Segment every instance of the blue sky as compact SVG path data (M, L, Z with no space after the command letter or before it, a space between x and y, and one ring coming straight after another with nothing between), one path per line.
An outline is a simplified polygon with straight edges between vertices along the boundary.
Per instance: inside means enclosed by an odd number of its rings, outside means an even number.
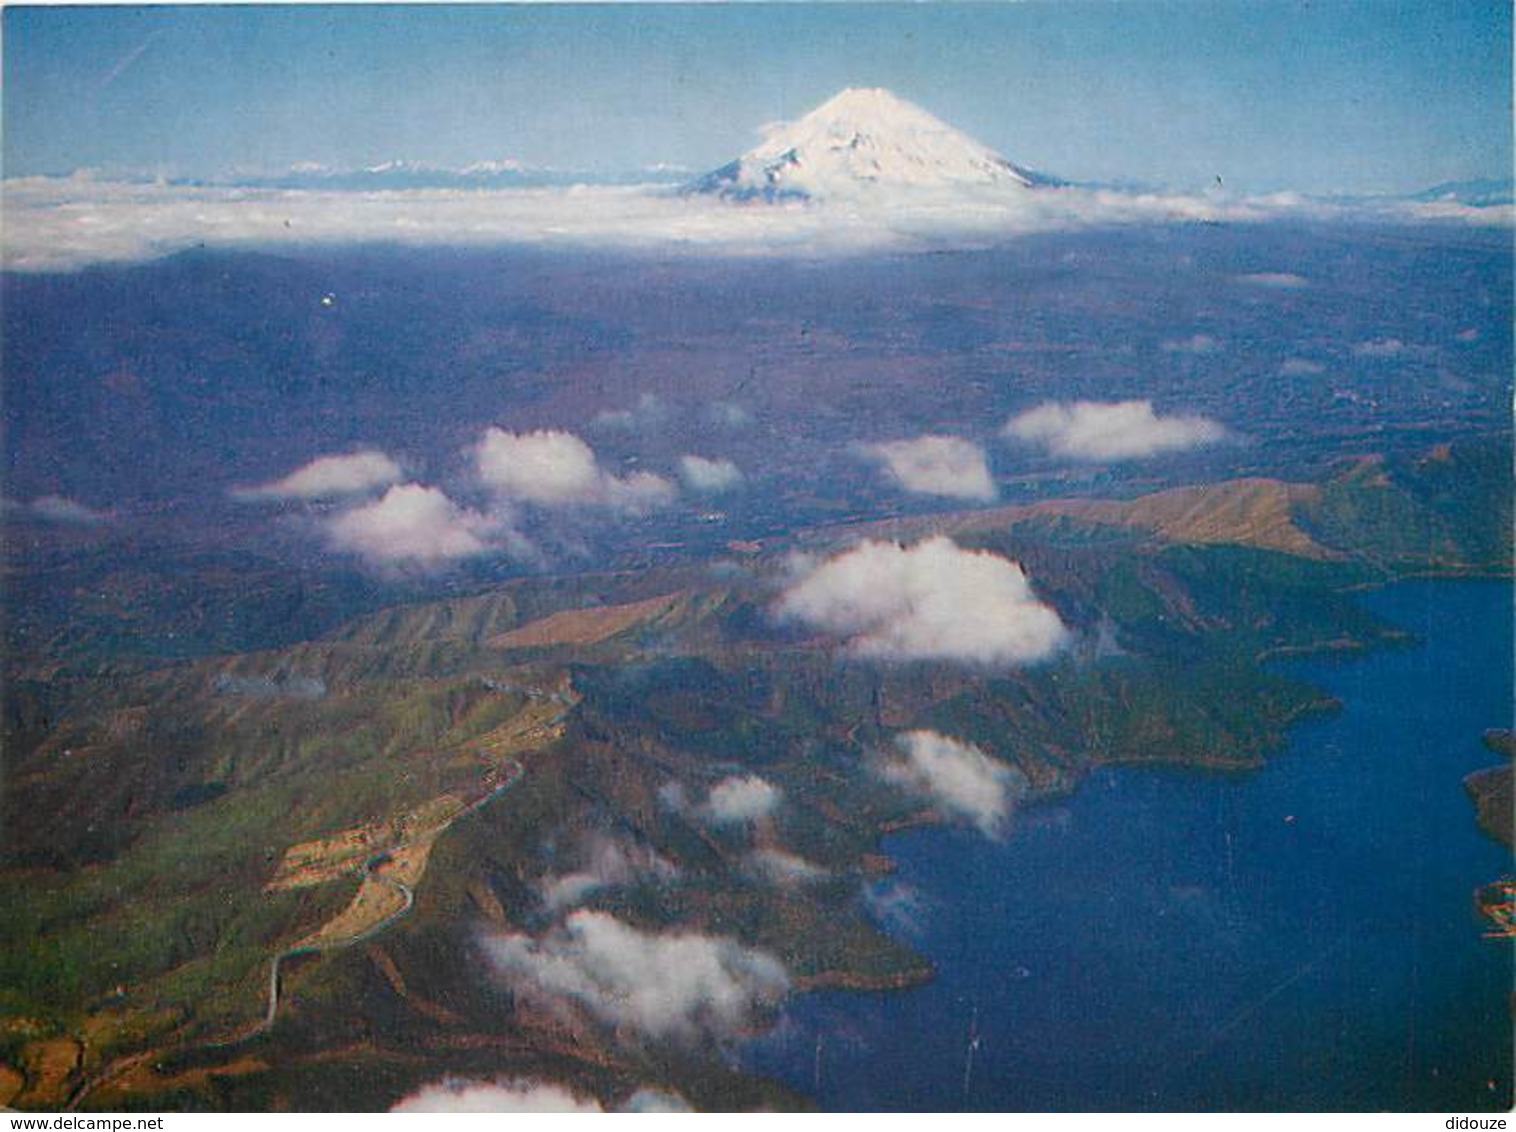
M1505 2L1339 3L1266 1L1127 3L671 5L5 8L4 17L4 174L64 173L83 168L215 177L235 168L279 169L306 160L349 169L396 157L451 167L494 158L611 174L666 162L699 170L718 165L752 144L762 123L796 116L848 85L887 86L1027 166L1077 179L1131 179L1193 189L1219 176L1243 191L1396 192L1456 179L1509 176L1511 165L1511 15Z

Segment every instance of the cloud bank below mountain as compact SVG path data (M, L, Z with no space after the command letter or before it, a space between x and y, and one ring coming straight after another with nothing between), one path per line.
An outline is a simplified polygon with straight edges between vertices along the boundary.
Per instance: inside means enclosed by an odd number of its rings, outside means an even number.
M13 178L3 183L4 267L19 271L66 271L92 264L144 261L195 247L269 248L378 242L417 246L530 246L735 255L825 256L887 251L935 250L1052 231L1147 224L1252 223L1274 220L1359 221L1510 226L1514 214L1511 205L1473 206L1445 200L1320 200L1289 194L1229 199L1190 194L1055 186L1009 192L994 186L919 187L828 207L824 202L742 203L672 190L667 185L585 186L487 190L448 188L354 191L115 181L78 176Z

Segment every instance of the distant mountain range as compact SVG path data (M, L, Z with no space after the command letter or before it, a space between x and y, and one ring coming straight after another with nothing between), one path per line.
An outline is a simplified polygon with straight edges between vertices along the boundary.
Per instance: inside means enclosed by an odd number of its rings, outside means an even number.
M1443 201L1476 207L1509 206L1516 202L1516 182L1511 178L1498 178L1444 182L1414 195L1410 199L1427 202Z
M198 179L172 179L179 183L289 189L372 191L455 188L476 190L568 186L578 184L633 184L660 183L677 184L689 175L689 169L661 165L625 172L589 171L530 165L510 159L478 161L459 168L397 159L355 169L334 168L312 163L299 164L283 170L233 174L225 177Z

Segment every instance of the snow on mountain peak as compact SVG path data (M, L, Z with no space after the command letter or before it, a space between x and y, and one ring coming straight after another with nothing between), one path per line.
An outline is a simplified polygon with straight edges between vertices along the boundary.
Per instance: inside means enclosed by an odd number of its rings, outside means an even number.
M984 187L1025 189L1033 179L997 153L915 105L882 88L847 88L798 120L773 127L760 145L690 186L691 191L713 193L735 199L816 199L874 194L885 189L921 190Z

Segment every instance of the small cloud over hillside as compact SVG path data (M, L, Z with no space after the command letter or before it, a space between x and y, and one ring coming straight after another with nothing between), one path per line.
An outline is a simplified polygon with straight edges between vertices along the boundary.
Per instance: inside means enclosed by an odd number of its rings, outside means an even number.
M865 457L880 462L892 480L909 493L985 502L995 500L997 493L983 448L974 442L959 437L930 436L860 445L858 451Z
M606 1024L638 1030L649 1038L687 1041L734 1035L750 1025L759 1011L776 1006L790 987L783 965L772 956L727 938L689 931L644 932L605 913L580 910L540 938L511 933L486 939L483 949L493 969L521 994L541 1000L571 1002Z
M411 483L391 487L381 499L340 513L324 522L328 540L334 549L354 553L375 565L434 567L453 560L485 554L492 549L485 535L497 525L478 513L461 508L437 488Z
M772 813L782 799L782 791L757 775L727 777L711 789L702 810L709 821L719 825L739 824L759 819Z
M780 598L775 611L782 616L846 638L846 649L855 656L888 660L948 660L997 666L1033 662L1050 657L1067 643L1070 635L1054 610L1037 599L1020 565L991 552L964 550L945 537L934 537L908 548L892 543L867 541L822 563L810 565Z
M680 462L680 471L686 485L693 491L712 494L734 490L744 483L744 474L733 461L722 458L708 458L696 455L684 455Z
M396 1103L390 1112L413 1114L462 1114L466 1113L517 1114L539 1113L574 1114L598 1114L605 1110L594 1098L583 1098L561 1085L536 1081L518 1080L501 1083L446 1079L441 1082L426 1086Z
M365 449L346 454L317 457L280 479L259 485L232 489L233 497L243 501L326 500L366 493L399 483L404 477L403 469L381 450Z
M575 434L557 430L540 430L519 434L491 426L471 452L479 481L501 498L546 507L573 506L599 506L632 513L643 513L671 502L677 493L674 485L662 477L645 471L619 477L601 468L591 447Z
M1084 461L1126 460L1191 449L1217 443L1228 435L1221 423L1199 415L1164 416L1156 413L1150 400L1133 400L1121 402L1049 402L1009 419L1002 432L1006 437L1039 446L1055 456Z
M950 817L966 820L987 836L999 837L1014 804L1024 796L1029 785L1020 771L987 756L977 747L930 730L915 730L896 737L896 755L883 759L879 765L882 778L928 799Z

